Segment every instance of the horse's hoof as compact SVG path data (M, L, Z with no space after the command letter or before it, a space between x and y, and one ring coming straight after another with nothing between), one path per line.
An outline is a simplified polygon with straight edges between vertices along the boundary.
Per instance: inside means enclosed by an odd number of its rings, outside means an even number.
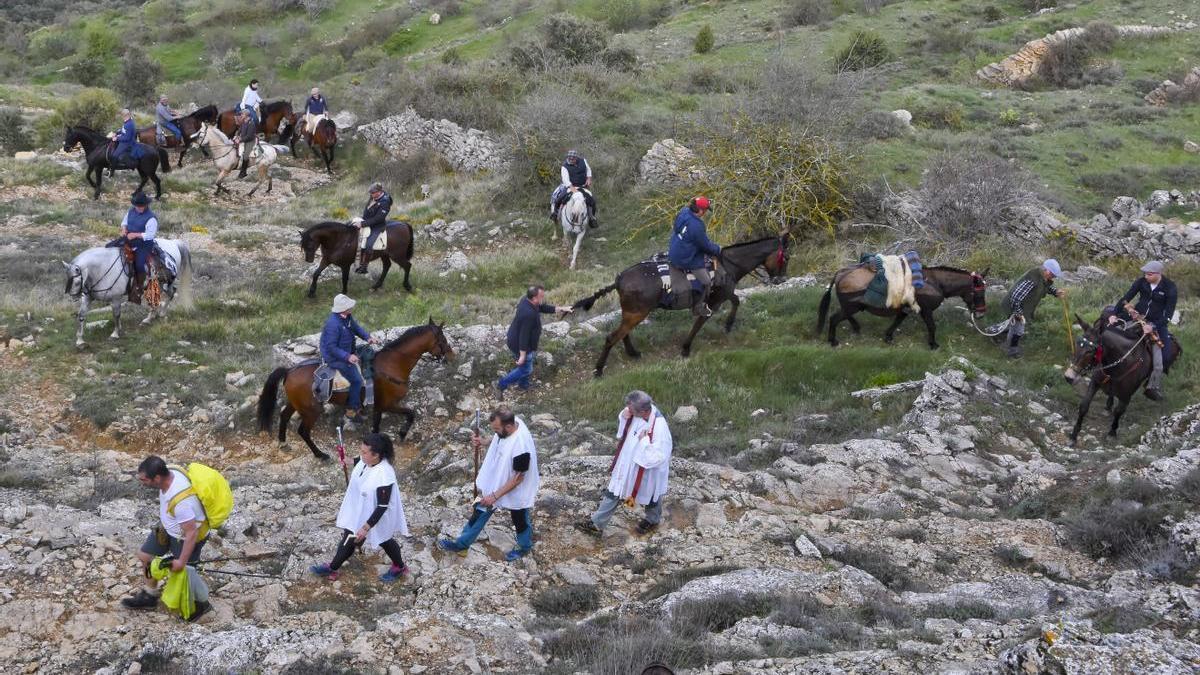
M323 452L317 451L315 454L315 458L319 461L323 463L327 463L332 460L331 456Z
M1109 431L1106 435L1107 438L1114 439L1117 437L1117 433L1114 429L1113 431Z
M111 334L110 333L109 339L112 340L116 340L120 339L120 334L115 332Z
M86 342L78 341L75 346L77 350L81 350L81 351L87 348L87 344Z
M930 343L929 346L931 350L935 350L939 349L940 345L938 343L934 342L935 343Z
M632 352L627 352L627 356L632 359L640 359L642 355L640 352L636 351Z
M594 378L599 378L602 376L603 370L601 369L595 369L593 373Z
M1077 447L1077 439L1073 438L1071 438L1068 443L1068 447L1073 448Z

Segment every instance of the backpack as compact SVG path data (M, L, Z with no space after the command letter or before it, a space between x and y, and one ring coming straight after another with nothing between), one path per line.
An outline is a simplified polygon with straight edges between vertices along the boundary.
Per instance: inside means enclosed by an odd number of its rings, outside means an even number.
M206 519L200 528L197 539L204 539L210 530L218 528L228 519L233 507L233 495L228 482L217 470L194 461L185 467L181 465L169 465L169 468L180 471L188 478L191 486L172 497L167 508L169 514L174 518L174 508L182 501L190 496L197 496L205 512Z

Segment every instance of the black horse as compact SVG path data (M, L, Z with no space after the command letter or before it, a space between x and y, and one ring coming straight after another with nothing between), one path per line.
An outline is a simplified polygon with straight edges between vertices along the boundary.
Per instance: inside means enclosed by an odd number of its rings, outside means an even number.
M632 358L641 357L630 339L630 331L656 309L678 310L691 308L689 292L675 293L669 301L654 263L642 262L621 271L614 283L573 304L573 308L588 311L599 298L614 290L618 292L621 311L621 323L606 339L594 371L596 377L601 376L611 349L618 342L623 341L626 354ZM727 333L732 330L740 303L735 291L737 284L743 277L760 268L764 270L769 282L778 283L786 277L791 238L786 232L781 235L727 246L722 249L719 268L723 272L718 275L709 291L707 303L714 311L727 300L732 306L724 327ZM694 319L693 327L681 347L683 357L689 356L693 340L709 317L699 316Z
M182 167L184 157L193 144L194 139L199 134L201 122L215 126L219 113L215 105L210 104L173 120L182 132L182 138L177 138L171 135L166 135L164 149L181 148L176 167ZM153 125L138 130L138 141L147 145L158 145L157 138L157 125ZM206 146L200 145L201 152L207 156L208 152Z
M100 197L103 169L136 170L141 180L134 192L141 191L150 179L155 184L155 199L161 198L161 183L157 173L160 164L165 174L171 170L169 159L165 150L161 148L152 148L152 152L146 153L132 165L113 166L110 156L110 143L107 137L86 127L65 127L63 150L68 153L78 145L82 145L85 154L87 167L85 177L89 184L95 188L93 199Z

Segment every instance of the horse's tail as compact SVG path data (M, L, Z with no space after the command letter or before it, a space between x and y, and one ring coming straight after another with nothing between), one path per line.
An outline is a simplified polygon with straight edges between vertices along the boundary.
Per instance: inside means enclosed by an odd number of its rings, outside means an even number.
M270 373L258 400L257 413L260 430L266 432L271 432L280 382L286 377L288 369L280 366Z
M823 328L827 318L831 302L832 293L836 280L836 276L831 280L822 298L819 306L817 326L816 329L819 334Z
M179 264L178 293L178 305L184 309L189 309L193 307L194 299L192 286L193 280L193 269L190 250L186 242L179 240L178 245L180 259Z
M572 305L572 309L581 309L584 311L590 311L597 300L607 294L617 289L619 282L619 276L613 283L599 290L589 297L581 299L576 302Z
M171 170L171 164L167 153L165 149L159 147L157 150L160 165L164 173L169 173Z
M411 261L414 253L415 237L414 229L410 223L405 223L408 230L409 240L406 250L405 257L406 260Z
M286 145L270 144L275 149L277 153L282 154L287 154L291 152L290 146Z

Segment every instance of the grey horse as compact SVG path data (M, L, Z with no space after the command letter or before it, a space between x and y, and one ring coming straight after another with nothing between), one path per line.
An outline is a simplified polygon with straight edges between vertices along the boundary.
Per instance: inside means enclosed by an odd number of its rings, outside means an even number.
M81 348L85 346L83 336L86 316L92 302L109 302L112 306L114 329L109 338L120 339L121 326L120 322L122 306L126 300L129 277L121 260L122 248L97 247L88 249L76 256L71 263L63 262L66 272L66 293L80 301L77 317L76 347ZM164 298L159 307L151 310L141 324L148 324L156 318L165 316L169 305L176 300L185 308L190 307L192 303L191 283L193 274L190 251L185 241L157 239L157 243L163 254L172 258L178 273L174 281L163 288Z

